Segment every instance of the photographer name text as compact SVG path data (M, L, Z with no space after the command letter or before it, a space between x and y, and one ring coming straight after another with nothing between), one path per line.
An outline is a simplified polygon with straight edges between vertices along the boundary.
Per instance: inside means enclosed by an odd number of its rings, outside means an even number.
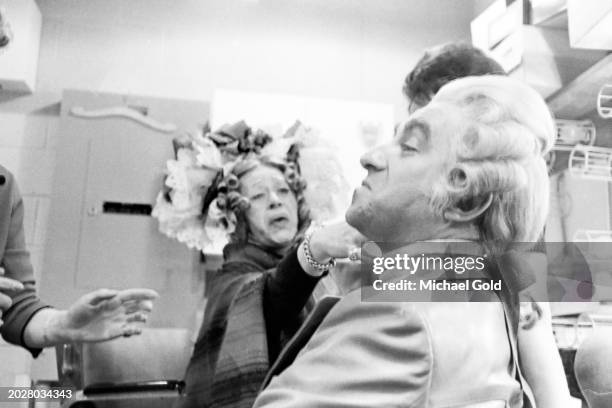
M501 291L502 287L502 280L487 280L479 279L455 281L430 279L426 280L413 281L404 279L398 281L388 282L379 279L372 282L373 290L380 291L450 291L454 292L461 291Z

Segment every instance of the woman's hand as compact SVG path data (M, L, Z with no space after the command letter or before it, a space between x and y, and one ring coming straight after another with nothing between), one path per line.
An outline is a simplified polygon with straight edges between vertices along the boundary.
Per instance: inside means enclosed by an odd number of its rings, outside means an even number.
M26 328L24 336L26 344L31 347L45 347L68 342L91 342L108 340L118 337L140 334L142 327L153 307L153 300L159 296L155 291L148 289L139 289L117 290L101 289L85 295L80 298L66 310L44 309L35 314Z
M332 258L348 258L351 251L356 248L360 248L362 244L367 238L343 220L331 223L313 231L310 241L310 250L313 257L317 262L323 263L327 262Z
M60 337L67 337L72 341L100 341L112 339L121 336L129 336L135 334L140 334L141 330L139 323L145 323L149 314L153 308L153 300L159 296L155 291L148 289L130 289L121 291L102 289L85 295L79 299L68 309L55 327L50 327L50 334L55 332Z

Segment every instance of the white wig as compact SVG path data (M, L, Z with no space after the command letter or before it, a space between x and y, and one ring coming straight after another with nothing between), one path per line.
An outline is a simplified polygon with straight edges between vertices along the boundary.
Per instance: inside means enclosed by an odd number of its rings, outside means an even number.
M551 148L554 140L554 123L550 111L541 96L530 87L516 80L502 76L481 76L462 78L451 82L441 88L431 102L451 103L461 109L466 122L453 142L454 156L441 183L433 189L432 204L441 211L452 206L468 207L477 201L482 202L491 197L491 204L478 221L481 239L488 242L535 242L541 235L548 215L549 197L549 183L544 156Z

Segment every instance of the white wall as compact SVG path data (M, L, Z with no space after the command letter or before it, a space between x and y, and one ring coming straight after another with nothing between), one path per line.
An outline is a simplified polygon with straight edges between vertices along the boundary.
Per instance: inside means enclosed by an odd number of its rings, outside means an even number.
M474 0L473 12L475 17L481 13L493 3L497 0Z
M442 42L469 38L469 21L472 16L471 0L387 0L383 2L372 0L179 0L87 0L38 0L44 19L38 86L39 92L59 92L63 87L179 98L211 100L214 88L293 93L311 96L356 99L397 104L397 112L403 112L401 89L403 78L426 47Z

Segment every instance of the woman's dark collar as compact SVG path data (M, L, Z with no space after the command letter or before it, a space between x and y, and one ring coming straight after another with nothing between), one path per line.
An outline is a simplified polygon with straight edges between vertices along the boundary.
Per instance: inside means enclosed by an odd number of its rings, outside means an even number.
M263 271L274 267L279 263L283 256L283 254L276 253L271 250L267 250L253 243L239 244L233 244L231 243L226 245L223 251L224 255L224 269L229 265L233 266L239 264L246 264L256 268L254 269Z

